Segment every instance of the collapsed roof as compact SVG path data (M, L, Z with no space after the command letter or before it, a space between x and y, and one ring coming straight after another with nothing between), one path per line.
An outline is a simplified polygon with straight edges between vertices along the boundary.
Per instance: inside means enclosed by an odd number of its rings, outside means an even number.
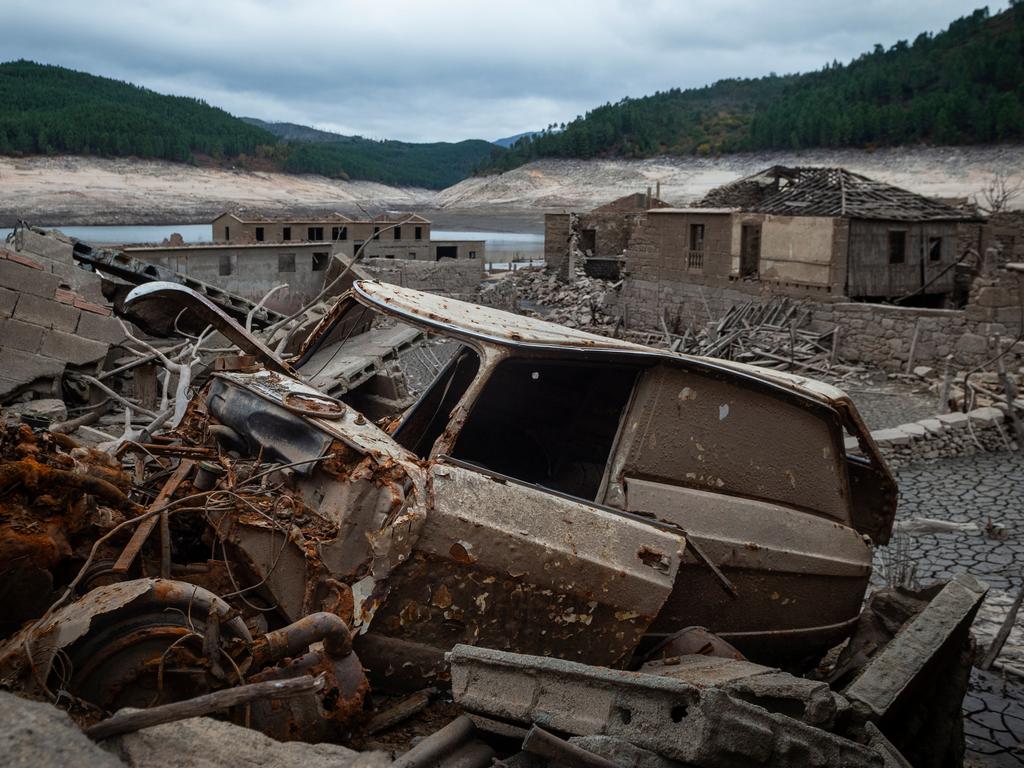
M699 203L703 207L737 207L748 212L800 216L831 216L862 219L912 221L962 221L977 220L976 215L904 189L881 182L839 167L789 167L777 165L752 175L714 189Z

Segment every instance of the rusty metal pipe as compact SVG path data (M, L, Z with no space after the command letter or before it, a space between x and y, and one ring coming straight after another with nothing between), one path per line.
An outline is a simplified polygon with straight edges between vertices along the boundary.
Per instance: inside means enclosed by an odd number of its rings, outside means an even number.
M475 726L468 716L462 715L431 735L425 738L418 744L393 762L390 768L426 768L430 766L447 764L444 760L463 745L475 733Z
M325 652L334 659L346 658L352 651L352 641L349 629L339 616L326 612L318 612L306 616L290 625L268 633L256 641L253 648L254 663L258 666L305 653L312 643L323 641Z
M558 737L533 724L522 745L523 750L560 765L577 766L584 768L616 768L617 763L613 762Z

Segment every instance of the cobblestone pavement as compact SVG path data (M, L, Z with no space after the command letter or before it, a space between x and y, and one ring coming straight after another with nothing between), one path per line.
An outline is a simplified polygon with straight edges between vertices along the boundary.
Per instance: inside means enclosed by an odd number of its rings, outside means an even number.
M1021 583L1024 567L1024 455L1004 452L917 464L897 472L901 495L897 519L902 528L888 547L880 548L876 555L876 583L884 583L887 577L909 572L921 586L965 570L989 584L990 590L973 627L982 652L998 630ZM965 700L965 729L971 766L1024 765L1024 752L1017 748L1024 740L1024 677L1008 673L974 671L970 693ZM1020 616L998 662L1024 675L1024 615ZM960 525L961 531L929 531L921 517Z
M835 384L850 396L870 430L886 429L933 416L943 411L938 407L938 398L924 382L909 383L904 381L886 379L883 374L878 374L871 382L839 381Z

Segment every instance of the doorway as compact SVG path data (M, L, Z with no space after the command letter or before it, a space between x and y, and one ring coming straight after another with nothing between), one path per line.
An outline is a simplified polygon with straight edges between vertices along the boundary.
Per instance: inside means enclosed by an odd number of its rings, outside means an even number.
M757 278L759 274L759 268L761 245L761 224L755 223L753 224L743 224L741 228L740 259L740 278Z

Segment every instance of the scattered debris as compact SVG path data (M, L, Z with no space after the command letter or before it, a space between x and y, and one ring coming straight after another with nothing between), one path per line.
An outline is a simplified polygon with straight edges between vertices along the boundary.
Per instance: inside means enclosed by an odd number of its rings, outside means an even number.
M757 370L740 362L772 362L773 345L789 343L787 367L835 370L827 337L806 329L799 305L781 301L763 310L737 308L712 328L678 338L666 326L662 350L582 329L616 330L604 281L580 275L581 298L569 299L539 271L521 270L511 279L560 325L355 277L349 263L328 284L352 286L332 305L325 294L290 318L179 282L144 281L115 289L118 336L95 365L56 371L44 398L21 400L0 435L0 683L24 696L53 701L128 764L141 764L192 738L203 746L239 725L261 731L268 753L304 762L334 755L341 765L380 765L374 753L280 751L287 740L369 746L418 722L422 742L396 741L399 765L514 763L519 748L535 765L681 761L691 765L881 765L899 750L936 766L957 744L924 752L895 733L869 677L881 669L903 703L939 655L968 653L966 632L984 587L962 580L908 602L904 620L858 640L877 617L862 611L874 546L889 542L895 513L896 486L850 399L836 388L779 370ZM928 693L940 706L958 708L965 682L954 676ZM92 266L115 284L117 256L89 250ZM167 719L215 712L235 724ZM732 359L695 358L674 353L691 347ZM858 455L846 453L842 431L856 438ZM149 337L131 317L169 336ZM88 250L61 240L66 252Z

